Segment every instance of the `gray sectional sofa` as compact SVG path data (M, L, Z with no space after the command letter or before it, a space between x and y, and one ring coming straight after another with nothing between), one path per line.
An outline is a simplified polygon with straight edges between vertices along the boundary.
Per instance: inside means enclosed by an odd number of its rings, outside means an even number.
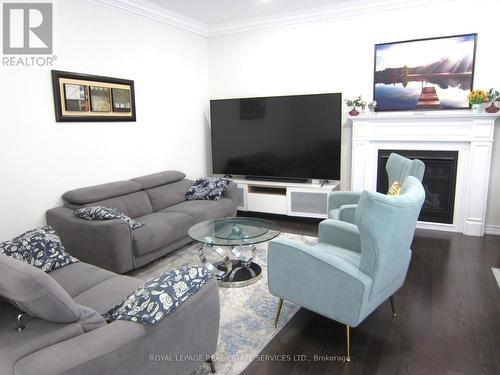
M119 320L107 324L100 315L119 303L143 283L137 279L116 274L86 263L79 262L68 265L47 274L37 268L13 258L0 254L0 294L23 305L38 306L37 311L43 313L44 319L21 319L25 329L18 331L17 318L21 311L0 297L0 375L55 375L66 374L77 375L100 374L147 375L162 374L189 374L216 352L220 312L218 288L216 281L213 277L195 294L155 325L143 325L129 321ZM95 313L90 322L89 311ZM83 316L78 311L85 311L87 315Z
M218 201L205 200L185 201L185 195L193 181L186 179L184 173L177 171L166 171L155 174L107 184L82 188L70 191L63 195L64 206L49 210L46 215L48 224L55 228L67 250L74 256L85 262L90 263L117 273L123 273L144 265L190 242L187 232L193 224L209 219L236 216L236 185L231 183L223 198ZM75 217L73 213L74 209L86 206L103 206L117 209L133 219L146 223L143 227L132 230L126 222L118 220L100 221L89 221Z

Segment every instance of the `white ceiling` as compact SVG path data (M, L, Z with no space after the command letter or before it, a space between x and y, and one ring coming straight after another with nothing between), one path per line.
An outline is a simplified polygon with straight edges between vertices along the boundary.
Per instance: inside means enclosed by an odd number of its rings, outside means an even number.
M160 7L193 19L209 26L224 23L234 22L259 18L278 17L289 14L329 6L334 6L340 4L355 3L359 0L148 0Z

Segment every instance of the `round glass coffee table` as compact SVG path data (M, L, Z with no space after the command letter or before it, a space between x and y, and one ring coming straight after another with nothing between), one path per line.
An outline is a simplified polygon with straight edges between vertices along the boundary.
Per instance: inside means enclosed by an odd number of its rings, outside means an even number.
M199 257L205 267L217 277L219 285L223 287L242 287L250 285L258 281L262 276L262 269L257 263L253 262L256 250L256 244L268 241L280 235L280 229L274 222L253 218L234 218L211 219L197 224L190 228L188 234L194 240L202 244L198 252ZM214 251L222 260L212 264L206 259L206 251ZM244 253L251 253L246 257Z

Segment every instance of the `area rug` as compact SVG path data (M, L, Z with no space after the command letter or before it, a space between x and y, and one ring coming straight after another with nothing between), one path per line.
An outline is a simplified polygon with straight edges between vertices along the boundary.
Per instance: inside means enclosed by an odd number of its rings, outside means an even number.
M241 373L267 344L292 317L298 311L298 307L285 301L283 305L277 329L273 325L278 299L269 293L267 281L267 243L257 245L255 260L262 267L263 277L256 283L247 287L237 288L219 288L219 292L221 304L221 320L219 336L218 349L214 357L217 373L224 375L236 375ZM198 253L199 244L192 243L146 266L134 271L130 275L147 281L165 272L186 264L200 264ZM317 238L287 233L282 233L280 237L296 240L300 242L312 244L317 241ZM206 375L211 374L208 365L203 365L193 374L200 375ZM218 259L214 257L208 261L215 261Z

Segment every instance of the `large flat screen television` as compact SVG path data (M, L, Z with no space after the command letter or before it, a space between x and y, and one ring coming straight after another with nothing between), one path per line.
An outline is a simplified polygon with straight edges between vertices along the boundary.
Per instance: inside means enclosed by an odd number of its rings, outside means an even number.
M307 180L311 179L330 180L340 180L341 116L341 93L325 94L213 100L211 100L212 167L215 174L244 176L248 178L286 180Z

